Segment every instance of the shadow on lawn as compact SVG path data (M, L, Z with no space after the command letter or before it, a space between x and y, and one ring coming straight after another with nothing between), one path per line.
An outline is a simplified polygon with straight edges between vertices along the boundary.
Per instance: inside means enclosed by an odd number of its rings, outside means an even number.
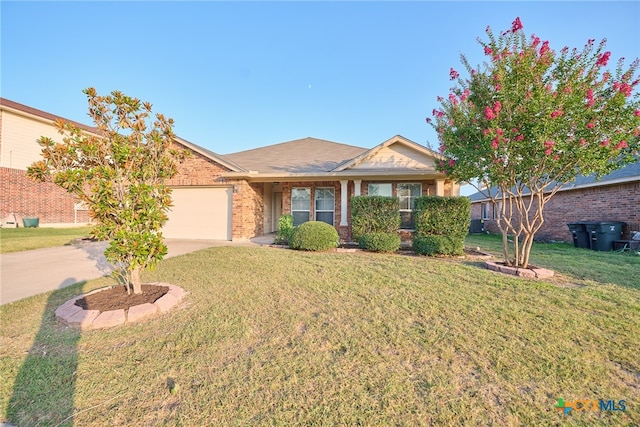
M6 416L8 421L18 426L38 425L59 426L73 426L75 385L78 360L77 344L81 335L80 331L60 325L55 318L55 310L72 296L70 290L53 292L48 298L39 329L27 356L16 377ZM67 278L61 286L68 284L74 278ZM80 286L86 282L79 282Z

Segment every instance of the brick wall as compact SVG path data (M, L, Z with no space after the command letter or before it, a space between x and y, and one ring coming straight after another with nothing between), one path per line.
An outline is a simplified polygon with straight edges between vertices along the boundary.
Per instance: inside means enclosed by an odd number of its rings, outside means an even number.
M631 230L640 231L640 181L635 182L586 188L559 192L545 205L544 212L545 223L536 235L536 239L546 241L554 240L572 242L572 237L567 224L571 222L592 221L621 221L627 224L623 229L623 238L628 238ZM492 220L485 220L485 228L492 232L499 232L496 221ZM472 218L481 218L481 210L480 203L474 203L471 210Z
M219 176L228 170L217 163L194 151L186 149L182 146L178 146L173 148L185 149L190 154L183 162L178 165L178 173L171 179L166 181L167 185L174 186L214 185L221 184Z
M21 216L38 217L40 225L66 223L86 223L90 221L88 211L75 211L74 207L76 199L58 186L50 182L40 183L34 181L27 177L24 170L11 169L2 167L0 171L0 220L4 220L11 213L18 215L18 222L21 226Z

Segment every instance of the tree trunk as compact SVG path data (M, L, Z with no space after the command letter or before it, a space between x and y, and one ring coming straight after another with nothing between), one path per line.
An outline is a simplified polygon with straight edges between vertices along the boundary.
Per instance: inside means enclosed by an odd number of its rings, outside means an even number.
M142 293L141 284L141 276L140 278L141 269L140 267L136 267L131 270L130 269L131 285L134 294L140 294Z

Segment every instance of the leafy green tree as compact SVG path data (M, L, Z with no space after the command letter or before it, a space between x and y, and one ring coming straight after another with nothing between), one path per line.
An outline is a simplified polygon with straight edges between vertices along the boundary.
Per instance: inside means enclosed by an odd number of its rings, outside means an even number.
M152 105L116 91L107 96L99 96L93 87L83 91L88 99L89 115L95 123L95 133L90 133L62 120L55 122L63 142L58 142L43 136L37 141L42 148L42 159L28 167L28 175L38 181L51 180L88 205L92 218L97 222L91 233L96 238L111 241L105 252L106 259L119 268L117 274L129 292L142 293L140 274L142 270L155 267L167 252L162 236L161 229L168 219L167 212L171 204L170 189L164 184L165 180L175 175L177 163L185 156L184 152L173 149L173 120L158 114L152 115Z
M516 18L510 29L496 37L489 27L486 31L489 40L477 40L488 58L481 67L473 69L463 54L462 63L469 75L464 79L451 67L450 78L456 82L447 98L438 97L440 107L433 110L434 119L426 119L438 131L439 150L446 158L439 166L451 179L470 182L499 208L498 226L502 232L505 262L509 265L526 268L534 236L544 222L543 212L545 205L563 185L573 180L579 175L595 175L599 177L638 159L640 123L640 106L637 76L638 58L626 68L622 57L613 72L606 69L612 53L605 50L606 39L598 44L590 39L581 50L564 47L558 52L551 49L549 43L534 35L526 38L520 18ZM513 259L510 255L508 235L513 235Z

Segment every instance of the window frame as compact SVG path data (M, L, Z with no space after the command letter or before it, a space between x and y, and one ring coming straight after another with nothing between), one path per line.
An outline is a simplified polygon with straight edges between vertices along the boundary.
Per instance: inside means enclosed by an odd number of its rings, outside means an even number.
M481 205L481 219L486 220L491 220L491 216L490 211L491 204L487 202L482 202Z
M369 182L367 188L367 192L368 196L376 196L393 197L393 183L389 182ZM372 186L389 186L389 194L372 194L371 189Z
M323 221L318 218L318 213L326 213L331 212L332 216L330 225L334 226L335 222L335 217L336 201L335 194L336 192L334 187L316 187L314 191L314 217L316 221ZM325 209L318 209L318 202L324 201L324 199L318 199L318 194L323 194L325 189L331 191L333 201L331 210Z
M396 193L399 200L400 206L399 210L402 218L402 212L410 212L410 219L409 224L401 224L399 229L406 230L411 230L415 229L414 215L415 207L415 199L422 196L422 183L410 182L402 182L396 184ZM407 188L410 194L401 196L400 194L401 186L418 186L418 192L413 195L411 189ZM409 208L402 208L403 197L406 200L407 197L409 201Z
M294 226L296 226L306 222L310 221L311 217L311 187L292 187L291 192L291 213L294 218ZM308 196L308 205L306 210L302 209L294 209L294 194L298 190L302 190L307 192ZM307 212L307 221L297 222L296 219L297 219L295 213L299 212Z

